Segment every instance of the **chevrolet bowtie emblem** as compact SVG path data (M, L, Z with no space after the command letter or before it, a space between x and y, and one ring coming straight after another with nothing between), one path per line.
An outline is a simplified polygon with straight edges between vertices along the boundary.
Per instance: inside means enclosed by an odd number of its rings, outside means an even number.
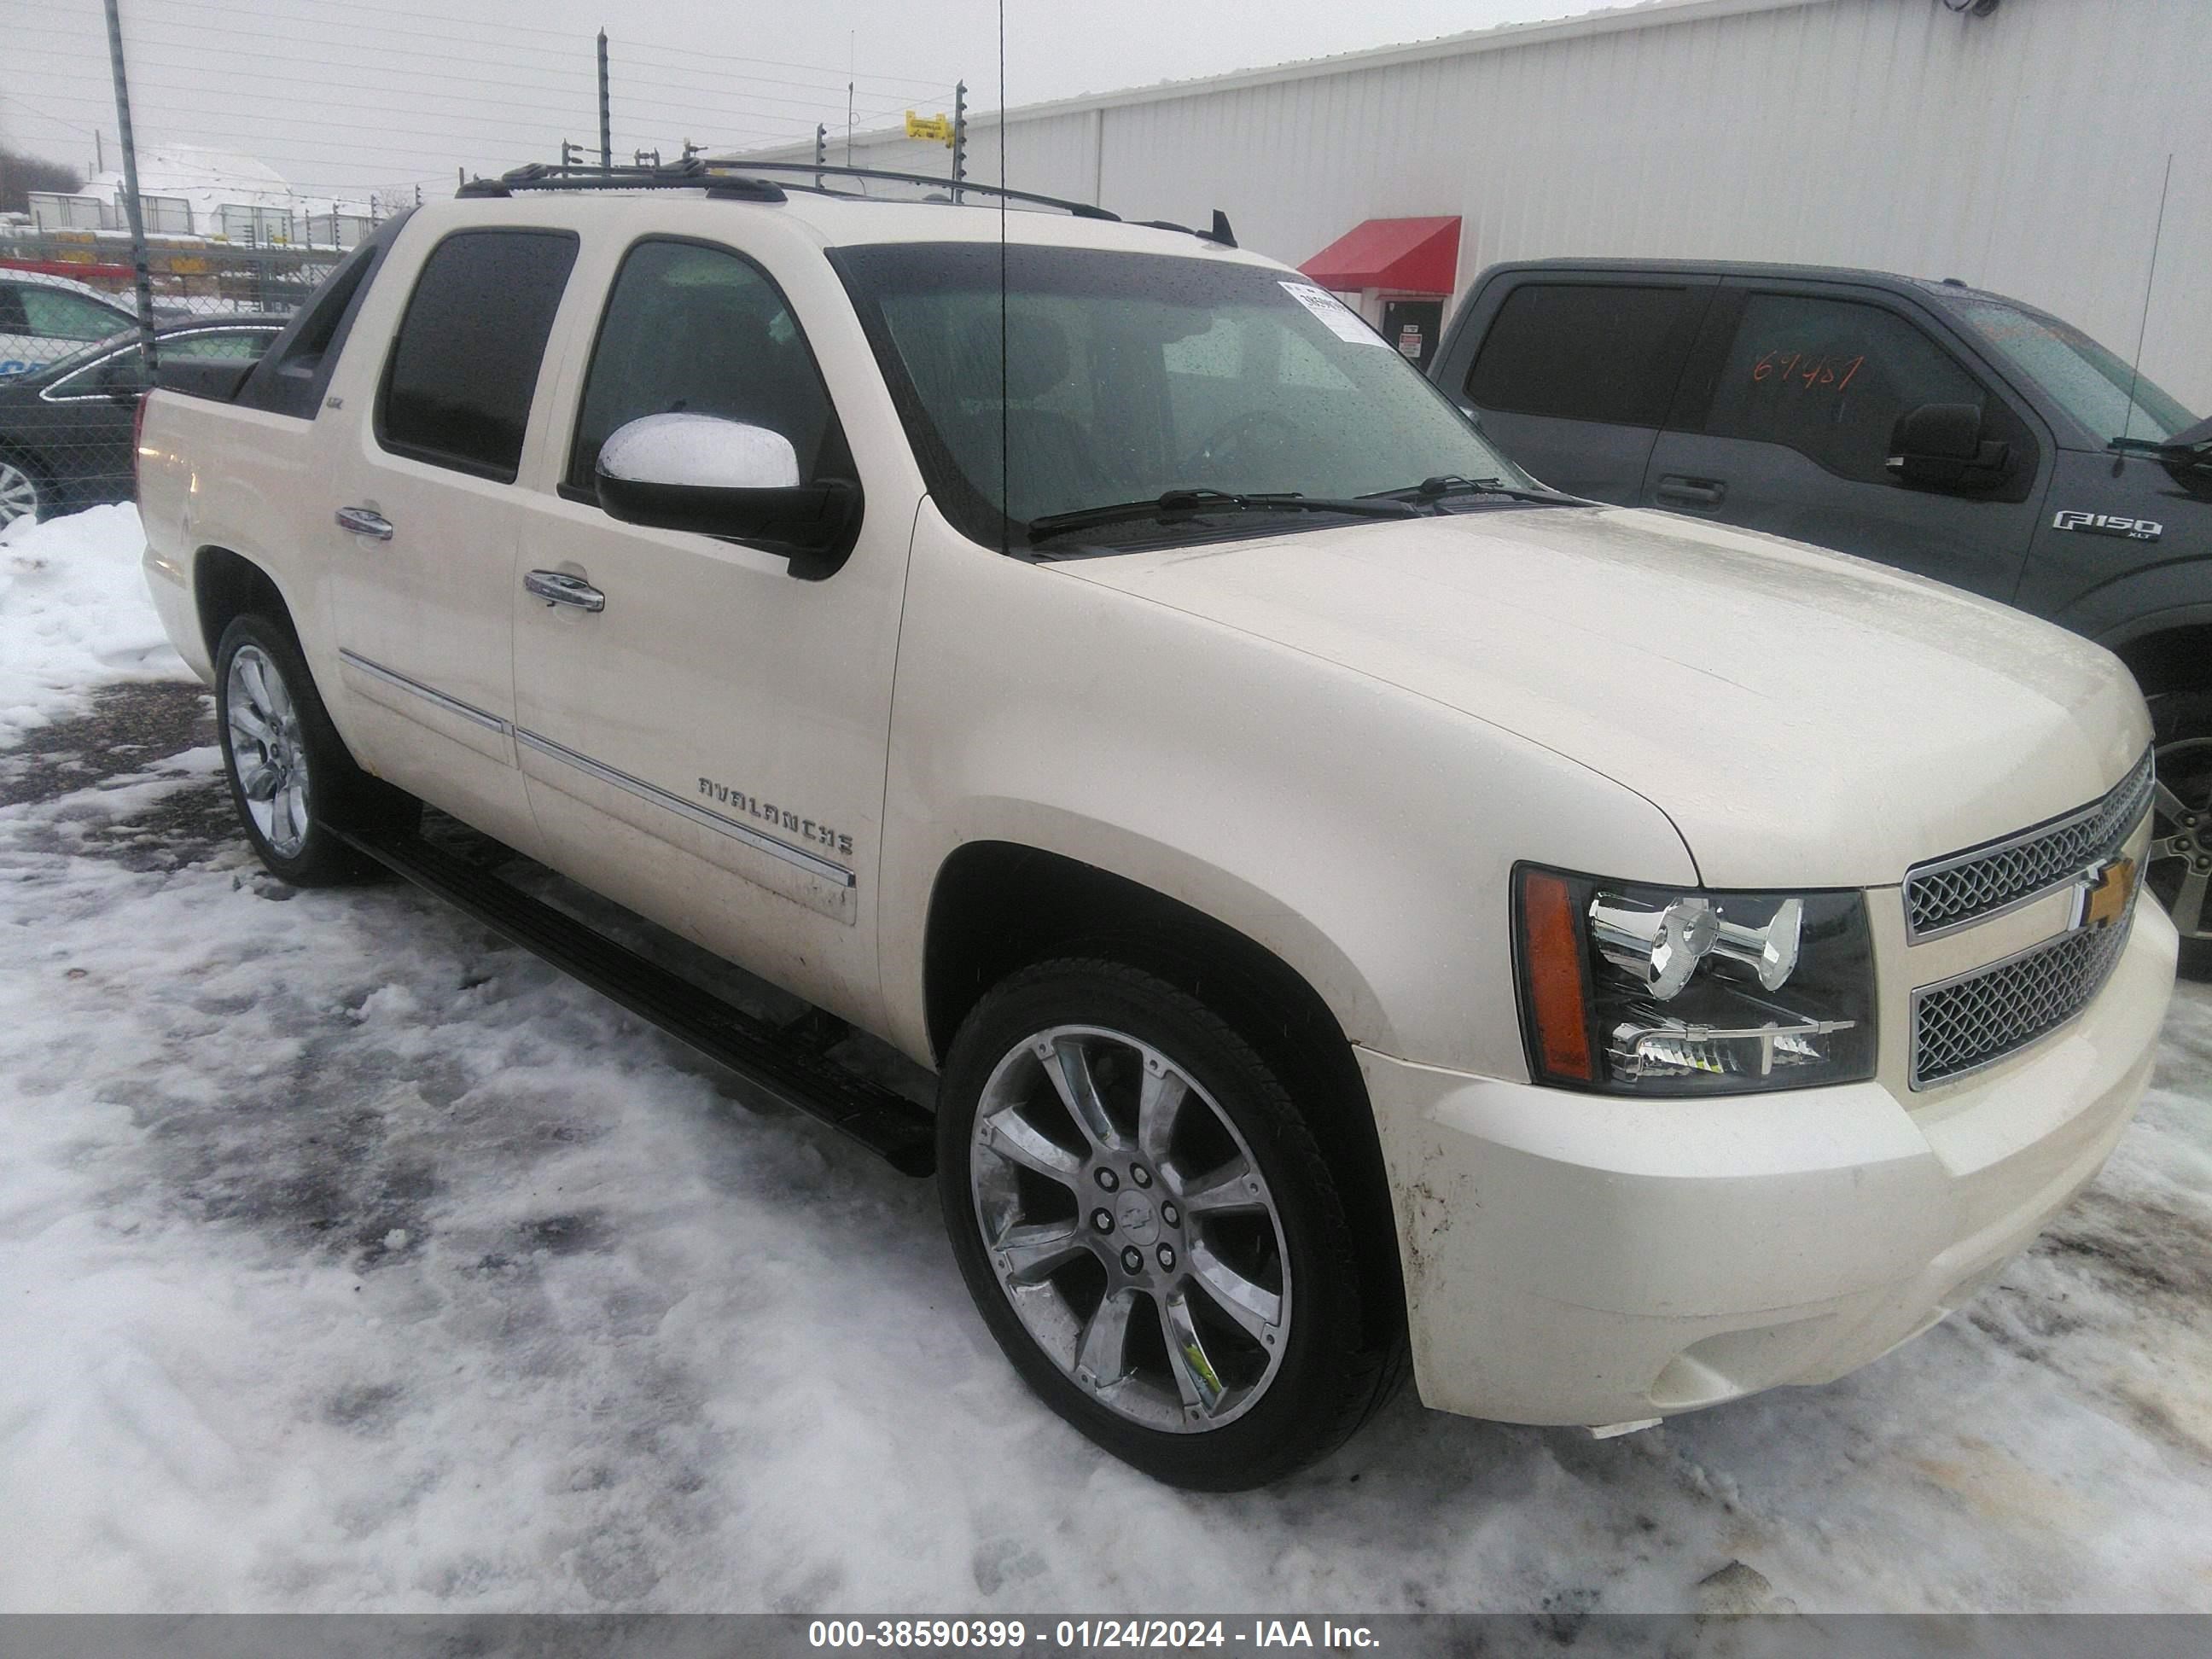
M2076 890L2075 928L2100 928L2124 920L2135 894L2139 868L2133 859L2116 858L2088 873Z

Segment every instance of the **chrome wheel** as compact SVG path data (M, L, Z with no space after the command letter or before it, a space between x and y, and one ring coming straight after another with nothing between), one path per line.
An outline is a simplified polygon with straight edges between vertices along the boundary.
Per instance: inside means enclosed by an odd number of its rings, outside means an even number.
M35 518L40 507L40 496L35 481L26 471L4 459L0 459L0 528L23 518Z
M2145 880L2169 912L2184 939L2212 939L2212 738L2194 738L2164 744L2157 750L2154 839L2146 856Z
M241 644L232 657L226 685L226 713L232 765L253 826L278 859L297 858L306 843L309 825L309 769L294 701L276 664L259 645Z
M1278 1206L1245 1139L1216 1101L1171 1058L1135 1037L1103 1028L1064 1024L1035 1033L1002 1055L978 1101L969 1157L974 1212L994 1278L1036 1346L1091 1397L1126 1420L1156 1430L1197 1433L1235 1420L1263 1396L1282 1365L1293 1305L1289 1259Z

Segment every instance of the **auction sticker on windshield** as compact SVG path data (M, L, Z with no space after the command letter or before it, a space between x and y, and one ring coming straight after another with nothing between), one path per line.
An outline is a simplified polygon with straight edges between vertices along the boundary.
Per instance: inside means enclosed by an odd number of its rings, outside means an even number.
M1315 285L1283 281L1278 285L1313 314L1335 336L1349 342L1367 343L1388 348L1389 343L1372 330L1358 315L1327 291Z

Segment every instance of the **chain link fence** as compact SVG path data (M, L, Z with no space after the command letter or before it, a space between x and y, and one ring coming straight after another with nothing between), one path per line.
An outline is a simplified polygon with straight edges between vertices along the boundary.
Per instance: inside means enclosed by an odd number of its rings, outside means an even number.
M25 517L42 519L133 497L135 406L149 382L139 330L133 257L128 232L21 228L0 231L0 528ZM148 255L155 331L155 377L167 381L185 372L204 380L206 368L177 369L179 365L235 364L240 376L361 234L352 221L295 216L248 243L199 236L149 234Z

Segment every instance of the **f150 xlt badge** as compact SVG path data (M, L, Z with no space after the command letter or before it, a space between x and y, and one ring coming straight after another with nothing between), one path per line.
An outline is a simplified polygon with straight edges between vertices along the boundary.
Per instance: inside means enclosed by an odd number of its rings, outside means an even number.
M2159 521L2071 510L2060 510L2054 515L2054 529L2148 541L2158 540L2162 534L2163 526Z

